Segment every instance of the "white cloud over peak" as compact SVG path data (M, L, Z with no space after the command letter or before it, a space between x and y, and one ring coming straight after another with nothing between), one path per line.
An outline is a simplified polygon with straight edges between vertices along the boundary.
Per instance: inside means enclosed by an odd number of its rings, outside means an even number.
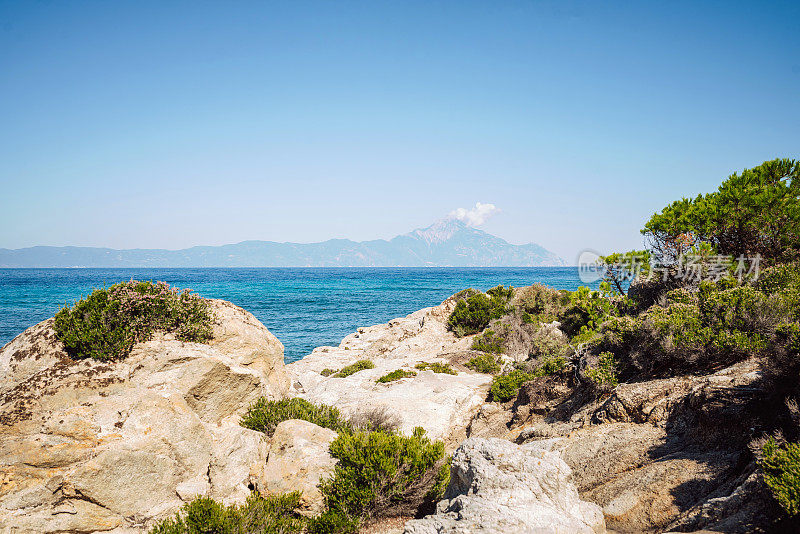
M470 209L462 208L458 208L449 213L449 217L460 221L469 226L479 226L483 224L490 218L501 210L491 203L486 203L476 202L475 207Z

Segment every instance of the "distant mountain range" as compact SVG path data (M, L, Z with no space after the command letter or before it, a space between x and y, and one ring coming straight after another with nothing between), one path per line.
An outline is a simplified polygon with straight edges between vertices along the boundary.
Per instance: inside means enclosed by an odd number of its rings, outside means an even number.
M240 243L220 246L199 246L178 250L154 249L130 249L122 250L88 247L57 247L41 246L19 249L0 249L0 267L256 267L409 267L432 266L557 266L566 265L563 259L537 244L513 245L502 239L467 225L455 219L443 219L426 228L415 230L392 239L357 242L345 239L333 239L322 242L307 244L265 241L245 241Z

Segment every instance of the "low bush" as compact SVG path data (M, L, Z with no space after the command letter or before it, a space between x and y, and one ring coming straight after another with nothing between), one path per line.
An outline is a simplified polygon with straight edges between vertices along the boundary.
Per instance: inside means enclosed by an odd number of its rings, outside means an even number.
M398 369L379 378L375 383L387 383L399 380L403 378L407 378L416 376L417 372L400 369Z
M598 389L611 389L617 386L619 382L618 377L617 361L612 353L608 352L604 352L599 355L597 367L591 367L586 370L586 375L594 384Z
M445 374L456 375L458 374L456 370L452 368L449 364L445 363L435 362L430 363L428 362L421 362L417 364L416 363L415 368L419 370L430 370L436 373Z
M340 371L333 375L334 378L342 378L350 376L360 371L368 369L373 369L375 366L373 362L369 360L363 359L365 360L360 360L350 365L344 367Z
M566 357L571 351L569 344L563 336L557 336L545 329L541 329L532 336L530 340L529 358L547 358Z
M717 284L705 282L700 284L697 291L674 290L669 292L664 306L654 305L636 317L624 316L611 316L601 326L595 350L613 352L619 360L620 370L628 377L667 376L685 372L704 372L721 368L752 356L780 352L781 342L778 338L778 326L793 321L793 307L780 292L768 295L750 286L732 286L728 280Z
M471 349L484 352L499 354L505 352L506 344L504 338L501 336L496 334L494 330L488 329L481 334L473 339Z
M538 376L533 373L526 372L520 369L516 369L506 374L497 376L493 380L490 388L490 392L492 400L500 402L506 402L516 397L519 390L523 383L532 380Z
M494 374L500 371L501 367L496 356L489 353L484 353L473 357L464 364L468 368L477 372L489 374Z
M762 450L762 458L759 463L763 473L764 481L779 504L791 516L796 516L800 511L800 443L788 443L780 448L772 438L766 442Z
M459 337L479 333L494 319L498 319L509 312L508 302L513 294L513 288L503 288L503 286L498 286L489 290L486 294L480 293L471 293L465 298L459 298L455 307L448 320L447 327Z
M284 421L294 419L301 419L338 432L351 429L348 421L342 417L338 409L325 405L315 405L303 399L297 398L277 400L269 400L262 397L252 404L241 419L240 424L247 428L262 432L268 436L272 436L278 424Z
M321 514L311 519L306 530L306 534L358 534L361 522L361 518L350 518L346 513L338 510L326 510Z
M350 426L353 430L364 431L366 432L377 431L391 432L396 430L400 425L402 421L398 414L390 410L385 406L377 406L361 410L352 415L349 420Z
M227 506L207 497L199 497L184 505L174 518L157 522L149 532L153 534L293 534L302 532L308 521L297 512L301 498L300 492L263 497L254 491L247 499L246 504L239 506L235 505Z
M355 432L351 434L342 434L330 444L330 454L338 460L333 475L319 484L320 490L324 496L327 512L312 521L308 531L313 533L334 532L353 532L361 520L372 517L414 515L421 506L428 502L440 499L449 479L449 466L445 454L444 445L441 441L431 442L424 434L424 430L418 427L410 437L388 432Z
M523 323L548 322L555 321L564 310L569 301L568 295L564 292L539 284L533 284L533 285L517 289L513 298L511 301L511 305L521 310Z
M336 373L337 371L333 369L328 368L324 368L320 373L322 376L327 377L328 377Z
M579 287L576 291L570 294L570 305L560 315L561 329L571 338L590 331L596 331L599 327L612 313L614 309L612 301L609 297L609 290L604 282L602 291L593 291L584 286Z
M558 374L565 370L567 365L566 359L560 355L555 357L550 357L541 359L538 368L533 372L537 376L545 376Z
M108 288L96 290L70 307L66 306L55 315L54 328L57 336L71 356L78 358L93 358L99 360L109 360L123 358L127 356L135 343L149 340L156 331L174 334L177 339L185 341L202 342L208 341L212 334L210 304L187 289L181 292L163 282L141 282L133 280L112 285Z

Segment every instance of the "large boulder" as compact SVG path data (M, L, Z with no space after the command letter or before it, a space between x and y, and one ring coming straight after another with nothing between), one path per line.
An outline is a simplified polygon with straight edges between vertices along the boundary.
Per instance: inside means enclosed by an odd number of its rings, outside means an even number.
M486 400L492 376L471 371L462 365L473 352L468 350L472 342L472 336L459 339L447 330L446 323L456 301L452 297L439 306L424 309L384 324L360 329L345 338L338 347L319 347L300 361L287 365L292 384L292 394L313 402L336 406L346 417L362 415L364 411L380 411L397 421L401 432L411 434L415 426L423 427L431 438L444 440L452 449L465 438L470 420ZM376 367L342 378L320 374L326 369L336 370L362 359L371 360ZM422 362L446 362L458 371L457 375L435 373L429 370L417 371L415 365ZM416 372L416 376L384 384L375 383L379 377L398 369Z
M450 483L444 500L438 504L436 513L419 520L408 521L405 534L418 534L517 533L603 533L605 529L603 514L598 506L581 500L573 483L571 470L558 454L540 448L534 444L520 446L506 440L495 438L468 438L456 451L453 457Z
M336 432L303 420L288 420L277 425L270 444L266 467L256 481L256 487L262 494L283 493L298 491L302 492L300 512L310 516L320 514L324 508L324 499L318 487L320 481L332 475L337 460L329 454L330 443L338 437Z
M170 515L186 501L202 494L227 502L242 502L266 463L268 445L261 434L238 426L238 420L248 405L260 396L284 397L288 386L281 343L250 314L227 302L216 300L210 302L214 316L213 339L207 344L182 342L169 335L158 335L150 341L136 345L125 360L114 362L71 359L55 336L52 318L30 328L0 350L0 513L0 524L10 532L85 532L145 528L155 519Z

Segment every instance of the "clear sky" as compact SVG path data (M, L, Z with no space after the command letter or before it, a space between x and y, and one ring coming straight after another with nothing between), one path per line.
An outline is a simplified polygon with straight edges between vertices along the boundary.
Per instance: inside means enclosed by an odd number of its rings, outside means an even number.
M584 247L607 251L640 247L642 222L671 200L713 190L730 173L775 157L800 157L800 2L456 2L305 2L49 2L0 0L0 248L46 245L177 248L255 239L308 242L343 236L357 240L393 237L477 202L494 204L501 210L480 227L513 243L537 242L570 260Z

